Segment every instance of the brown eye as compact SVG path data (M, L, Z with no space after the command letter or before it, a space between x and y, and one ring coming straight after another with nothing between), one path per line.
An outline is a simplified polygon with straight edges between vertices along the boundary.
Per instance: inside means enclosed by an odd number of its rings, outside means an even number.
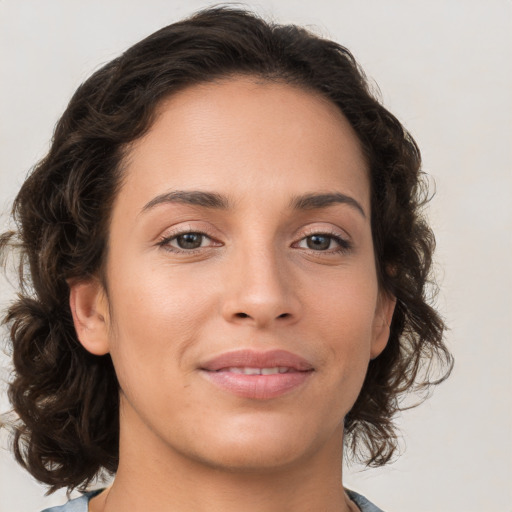
M211 248L223 246L223 244L203 232L183 231L183 232L170 235L159 241L157 245L169 252L174 253L183 253L181 254L192 253L196 250L205 250Z
M305 237L293 246L303 249L306 249L318 252L325 252L332 253L345 252L351 250L351 243L348 241L336 235L324 233L316 233Z
M181 249L187 250L188 249L196 249L202 246L203 240L207 237L200 233L185 233L175 237L171 244L176 246Z
M306 243L308 248L311 249L320 251L329 249L333 240L331 236L323 235L311 235L306 238Z

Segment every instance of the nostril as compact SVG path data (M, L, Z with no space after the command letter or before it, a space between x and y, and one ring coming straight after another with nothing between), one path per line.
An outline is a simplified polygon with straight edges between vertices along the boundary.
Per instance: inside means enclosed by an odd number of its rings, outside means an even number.
M239 312L235 314L235 317L242 319L251 318L251 315L248 314L243 312ZM285 319L291 316L289 313L282 313L275 318L278 319Z

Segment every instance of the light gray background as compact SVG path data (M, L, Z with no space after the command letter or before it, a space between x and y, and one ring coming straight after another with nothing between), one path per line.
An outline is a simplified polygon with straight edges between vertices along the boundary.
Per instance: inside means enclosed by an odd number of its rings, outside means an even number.
M404 432L404 455L390 467L362 472L356 466L345 471L345 484L362 492L389 512L453 512L512 511L512 385L512 169L512 2L508 0L265 0L248 4L258 12L281 21L308 25L348 46L381 89L385 105L399 117L418 141L424 155L424 167L437 182L437 194L429 209L438 239L437 259L442 290L438 303L451 327L447 340L457 360L453 375L421 408L407 412L398 420ZM198 0L0 0L0 210L7 210L28 169L45 153L54 125L73 91L92 71L147 34L210 3ZM63 493L43 499L44 490L15 465L5 448L0 448L0 512L34 511L65 501ZM5 303L12 290L1 280L0 299ZM3 380L8 376L7 358L0 359ZM0 411L8 407L1 387Z

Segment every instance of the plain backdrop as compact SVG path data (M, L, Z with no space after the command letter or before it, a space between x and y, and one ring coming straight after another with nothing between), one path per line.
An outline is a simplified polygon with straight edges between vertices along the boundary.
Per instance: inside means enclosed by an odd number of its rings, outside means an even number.
M437 193L429 209L438 240L437 265L441 291L437 302L451 329L446 337L457 361L452 377L438 388L428 403L397 418L403 432L402 456L389 467L365 471L356 466L345 469L345 484L361 492L388 512L463 512L512 511L512 149L512 1L502 0L262 0L246 4L269 19L306 25L348 47L381 90L383 102L413 134L422 150L425 170L435 179ZM27 171L47 150L53 127L74 90L91 72L146 35L210 3L198 0L0 0L0 211L6 212ZM19 468L8 451L5 432L0 449L0 512L32 512L66 501L63 492L44 499L44 489ZM3 279L0 283L0 299L4 305L14 292ZM9 371L7 356L0 356L1 380L6 381ZM5 384L1 384L0 411L6 411ZM3 215L0 227L8 225Z

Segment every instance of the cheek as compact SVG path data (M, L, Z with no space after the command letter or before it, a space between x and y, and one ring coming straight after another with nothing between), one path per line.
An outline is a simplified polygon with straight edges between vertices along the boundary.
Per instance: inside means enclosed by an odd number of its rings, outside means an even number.
M187 371L186 355L190 346L194 345L201 336L201 329L211 311L211 304L203 292L199 293L194 286L180 286L179 280L174 280L174 286L170 286L162 277L140 272L134 278L124 281L122 285L115 288L115 294L110 297L112 313L110 335L110 351L121 387L126 392L138 383L147 383L143 386L150 386L155 383L174 379L178 369Z
M308 308L312 319L317 318L317 325L322 326L332 334L339 333L341 339L359 341L358 345L364 345L366 341L370 341L376 308L378 293L376 279L368 278L372 275L371 268L340 276L324 279L321 286L312 287L312 291L308 298Z
M325 355L332 378L337 380L334 386L344 386L350 384L349 388L356 388L358 393L364 379L370 358L373 339L373 326L378 292L376 283L352 276L352 279L346 278L343 283L329 284L323 289L322 296L312 294L308 313L317 332L317 337L326 349Z
M198 330L198 322L211 308L210 293L197 273L178 272L175 268L144 269L144 265L140 265L131 272L131 277L114 286L115 294L111 300L114 310L113 322L118 334L122 337L134 338L138 340L151 337L154 342L161 342L165 344L178 335L186 339ZM118 277L112 272L113 278Z

